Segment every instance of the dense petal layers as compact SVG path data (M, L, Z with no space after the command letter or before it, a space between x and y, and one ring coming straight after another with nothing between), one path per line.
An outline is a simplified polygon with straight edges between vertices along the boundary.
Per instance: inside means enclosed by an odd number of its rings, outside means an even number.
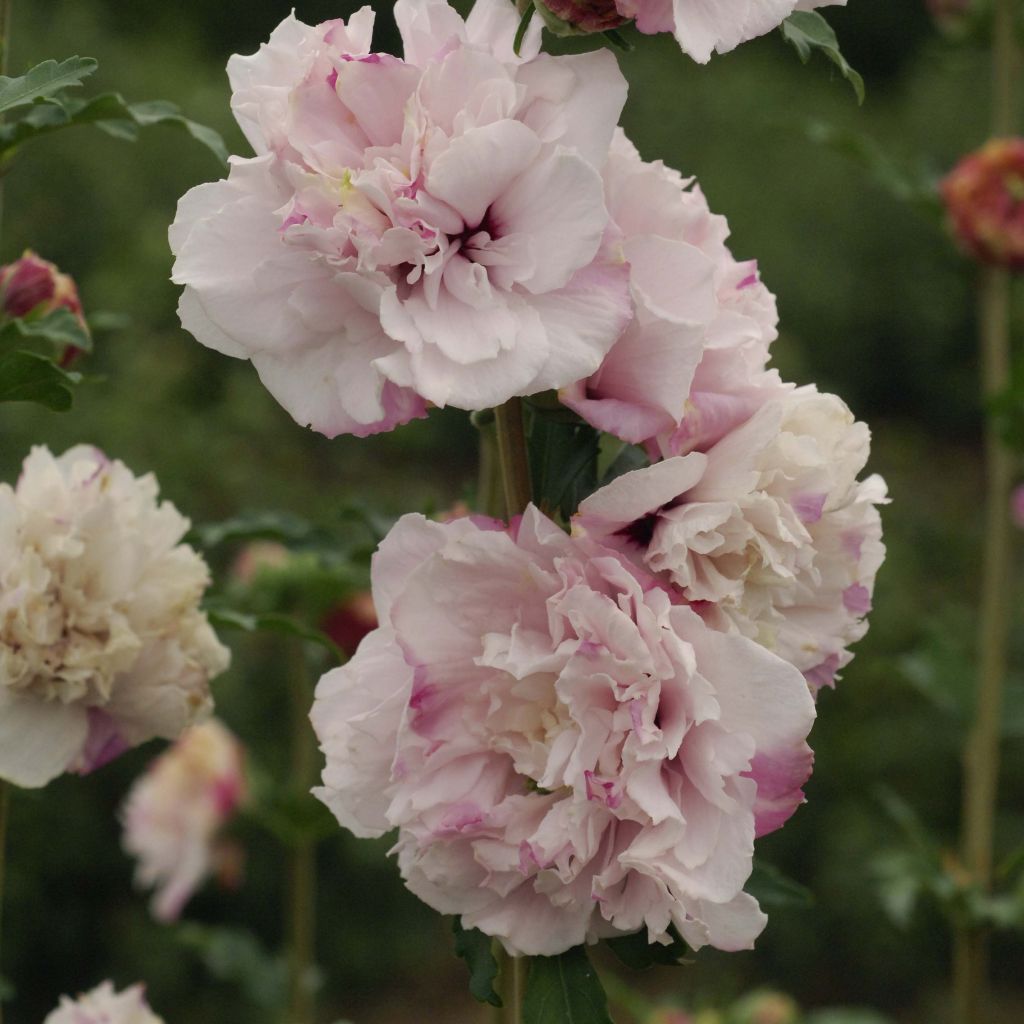
M622 551L696 604L707 621L718 628L734 629L771 649L802 672L815 689L833 681L836 671L850 660L849 646L864 634L876 574L884 556L877 505L886 500L884 483L876 476L857 482L869 453L869 433L838 398L805 386L765 402L742 424L727 431L707 452L675 457L622 476L584 501L573 521L576 532Z
M196 187L182 199L170 234L176 282L185 286L179 309L182 323L199 341L227 355L251 359L268 389L298 422L326 434L375 434L424 414L426 402L472 409L494 406L512 397L566 386L593 373L632 317L628 268L608 239L610 226L601 175L626 91L614 58L606 52L560 57L538 54L538 30L529 32L518 56L511 51L517 17L502 0L482 0L466 22L442 0L395 5L405 57L370 52L373 13L365 7L350 19L309 27L289 16L256 55L231 58L233 109L257 156L233 161L228 179Z
M157 483L151 475L137 478L120 462L110 460L95 448L80 445L56 458L42 446L32 449L16 486L0 485L0 776L21 786L40 787L65 770L89 771L152 736L172 738L211 709L208 680L228 666L228 652L218 641L198 605L210 577L202 558L180 540L190 525L170 503L157 501Z
M562 390L562 401L597 428L646 447L656 457L705 449L753 412L766 395L785 390L776 373L765 368L777 321L774 298L760 280L755 262L736 262L726 244L728 228L724 218L711 213L700 188L660 162L645 162L621 132L617 133L603 171L606 201L612 222L612 236L627 262L635 316L593 375Z
M358 835L378 835L398 827L396 850L406 885L430 905L500 939L512 953L550 955L603 936L646 929L651 941L667 941L672 926L694 947L749 948L765 918L743 887L750 873L754 834L783 797L775 775L760 793L758 766L810 761L805 738L815 716L808 689L796 669L740 635L714 631L647 572L610 549L565 534L532 507L512 528L468 518L441 524L406 515L387 536L373 562L374 595L381 623L348 664L327 674L319 683L312 718L327 760L319 797Z

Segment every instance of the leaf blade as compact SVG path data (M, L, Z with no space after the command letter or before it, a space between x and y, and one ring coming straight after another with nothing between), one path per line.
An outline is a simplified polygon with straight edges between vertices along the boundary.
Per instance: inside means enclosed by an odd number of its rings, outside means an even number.
M531 960L523 1005L523 1024L613 1024L608 1009L607 998L596 972L590 963L584 947L578 946L558 956L550 957L536 957Z
M822 15L815 11L795 11L781 25L782 36L796 51L801 61L806 64L815 50L822 52L838 69L851 86L859 104L863 104L865 97L865 88L862 76L847 62L840 50L838 40L834 31Z
M52 59L44 61L29 70L25 75L17 77L0 76L0 113L52 96L64 89L80 85L83 79L96 71L98 64L95 59L72 56L59 63Z

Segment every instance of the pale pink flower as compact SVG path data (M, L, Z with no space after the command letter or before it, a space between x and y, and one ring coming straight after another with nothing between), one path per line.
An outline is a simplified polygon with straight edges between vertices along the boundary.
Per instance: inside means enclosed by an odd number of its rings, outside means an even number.
M596 427L632 443L646 443L654 454L677 454L711 445L727 430L750 415L766 395L783 389L776 372L766 370L770 343L777 337L775 299L759 279L756 262L737 262L726 245L728 227L724 217L712 214L698 185L660 162L645 162L619 130L603 172L607 202L617 242L629 266L630 286L635 318L593 375L562 390L560 399Z
M609 549L567 536L532 506L513 526L466 518L442 524L406 515L385 539L373 562L373 589L382 626L364 640L353 660L320 680L311 717L328 761L318 795L357 836L376 836L398 827L396 851L406 885L429 905L497 938L514 954L551 955L604 936L646 929L651 942L666 941L672 924L691 947L749 948L767 920L743 887L751 871L754 836L766 807L757 778L759 762L811 760L805 739L814 718L813 702L801 675L789 665L744 637L714 631L645 571Z
M243 747L233 734L217 720L209 720L188 730L166 751L158 757L131 788L122 811L124 850L137 859L136 885L155 889L151 910L158 921L176 920L184 905L216 866L219 853L218 836L247 796Z
M869 432L838 398L804 387L767 402L752 416L707 451L674 458L620 477L582 502L574 521L574 531L621 550L674 587L716 628L735 630L759 642L799 669L814 688L832 684L836 672L852 658L847 648L864 634L876 573L884 556L877 504L886 501L884 483L878 475L857 482L869 454Z
M638 30L647 34L671 32L684 52L700 63L706 63L714 52L723 53L730 51L741 43L765 34L777 27L796 10L811 10L822 6L845 5L846 0L615 0L618 9L624 16L635 19Z
M539 29L528 32L520 58L511 51L518 15L503 0L480 0L466 22L442 0L398 0L394 11L404 43L404 59L371 51L372 10L310 28L289 15L257 54L229 61L235 115L258 155L233 161L229 179L195 188L182 199L169 237L176 256L173 279L185 287L179 310L183 325L208 347L253 361L264 383L297 421L328 435L376 433L423 414L425 401L467 409L495 406L510 397L561 387L593 372L631 317L626 267L605 242L609 224L600 174L627 89L613 57L604 51L560 58L538 53Z
M145 999L145 991L143 985L134 985L120 993L116 992L111 982L105 981L95 989L74 999L66 996L61 996L60 1005L45 1018L44 1024L163 1024L163 1020L153 1013Z
M158 502L158 484L151 474L136 478L122 462L111 461L95 447L75 446L57 459L44 447L32 448L15 487L0 483L0 777L26 788L42 786L64 771L87 772L154 736L173 739L212 708L208 680L228 666L229 653L218 641L198 603L211 579L205 561L181 539L190 524L170 502Z

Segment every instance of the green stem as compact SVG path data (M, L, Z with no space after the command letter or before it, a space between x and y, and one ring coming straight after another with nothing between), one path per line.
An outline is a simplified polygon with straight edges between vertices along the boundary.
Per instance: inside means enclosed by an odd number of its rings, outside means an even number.
M316 845L312 838L304 836L296 839L290 851L287 918L288 939L289 997L287 1024L314 1024L316 1013L314 978L315 951ZM291 643L288 671L291 729L291 776L297 794L307 794L316 779L316 750L308 718L312 698L303 641L296 639Z
M2 948L3 898L6 869L6 839L11 790L11 786L5 780L0 780L0 948ZM0 994L0 1024L2 1024L3 1016L3 1007L2 994ZM2 966L2 958L0 958L0 966Z
M985 892L991 889L994 835L1000 760L1000 721L1007 664L1011 591L1012 533L1009 508L1015 461L988 420L985 431L986 503L981 593L980 597L975 718L965 746L962 824L962 858L971 885ZM1011 344L1010 331L1011 279L1006 269L984 268L979 287L979 337L981 352L983 397L986 401L1008 389L1011 376ZM955 924L953 972L954 1018L957 1024L980 1024L988 1019L989 981L989 933L965 916ZM992 52L992 132L995 137L1013 134L1017 119L1017 80L1016 0L994 0Z
M523 512L531 500L531 480L523 418L522 401L518 398L512 398L503 405L494 409L499 459L507 514L510 518Z
M485 409L472 414L471 420L479 434L479 462L476 510L488 516L499 518L504 515L505 507L500 462L498 452L494 410Z
M6 76L8 71L12 14L14 0L0 0L0 75ZM0 222L2 222L3 212L4 189L3 189L6 170L6 166L0 166ZM4 121L2 115L0 115L0 122Z

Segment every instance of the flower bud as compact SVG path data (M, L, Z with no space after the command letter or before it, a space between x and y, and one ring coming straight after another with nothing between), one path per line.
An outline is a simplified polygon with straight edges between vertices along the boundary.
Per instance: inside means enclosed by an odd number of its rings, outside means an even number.
M619 27L628 20L619 13L614 0L537 0L536 7L549 30L560 36L599 33Z
M0 268L0 307L7 318L40 319L59 309L67 309L73 313L84 331L88 332L75 281L68 275L60 272L56 265L39 257L32 250L26 250L19 259ZM62 366L70 365L82 350L74 346L68 346L60 360Z
M1000 138L991 140L978 150L962 158L941 184L941 191L953 230L961 246L978 261L1018 271L1024 269L1024 138Z
M331 609L321 624L321 629L350 657L354 654L359 644L365 636L377 627L378 621L373 599L367 590L355 594Z

